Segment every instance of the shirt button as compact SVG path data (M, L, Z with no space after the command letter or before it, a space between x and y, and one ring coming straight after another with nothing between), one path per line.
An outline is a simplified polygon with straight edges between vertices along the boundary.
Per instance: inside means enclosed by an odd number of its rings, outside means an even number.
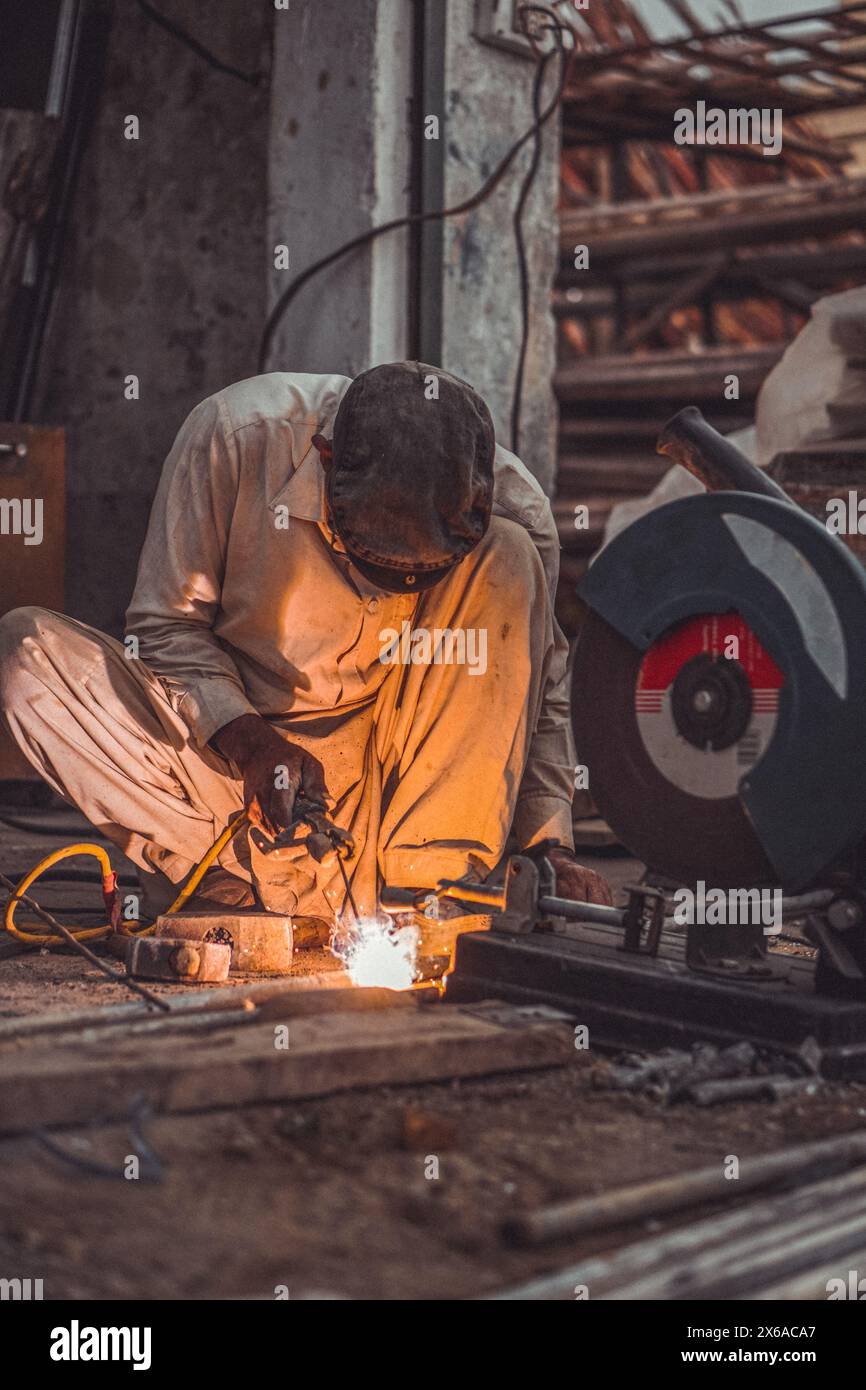
M380 609L380 599L373 597L367 601L367 608L370 613L374 614Z

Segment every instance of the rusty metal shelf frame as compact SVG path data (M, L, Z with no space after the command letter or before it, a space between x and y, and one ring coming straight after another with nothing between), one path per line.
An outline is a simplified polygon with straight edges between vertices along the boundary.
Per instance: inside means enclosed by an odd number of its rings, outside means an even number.
M858 234L865 224L863 182L839 177L851 154L846 143L797 124L797 118L866 103L866 0L842 10L815 11L814 0L790 0L793 12L771 20L702 26L689 5L669 0L691 33L646 42L641 24L629 28L625 6L610 4L611 31L572 15L575 43L563 111L563 146L607 147L610 157L608 203L567 206L561 212L561 261L554 303L560 321L582 320L588 335L589 355L561 362L555 381L562 412L562 446L566 458L587 457L582 431L590 419L613 426L600 444L593 477L595 490L607 498L600 469L625 421L636 427L648 420L656 406L653 374L665 381L671 352L650 346L673 312L693 305L700 311L705 350L682 366L681 394L669 407L700 399L706 364L735 345L718 345L718 306L731 300L766 299L779 303L784 323L794 326L816 298L866 266L866 244ZM740 144L698 149L694 160L703 191L645 201L627 190L625 144L673 145L675 111L703 99L710 107L782 108L786 152L816 160L833 173L817 179L801 161L792 185L781 168L765 183L710 189L707 157L766 163L763 151ZM770 364L767 344L755 354L741 403L718 415L722 430L740 427ZM651 466L650 443L636 438L617 453L621 473ZM561 488L563 507L581 495L582 472L575 462ZM592 243L592 269L570 270L574 245ZM610 354L621 354L622 373L609 374ZM599 321L605 330L600 347L594 330ZM663 157L650 148L649 161ZM581 300L568 297L579 287Z
M765 106L769 95L791 118L866 103L866 0L857 0L839 11L808 10L775 19L734 25L649 43L587 49L578 47L571 57L571 76L565 104L566 136L588 143L609 142L611 138L670 140L670 102L705 98L721 105L738 105L758 99ZM636 87L655 97L655 109L639 111L635 96ZM615 73L626 104L620 107L612 99L610 76ZM694 68L708 69L709 76L694 76Z

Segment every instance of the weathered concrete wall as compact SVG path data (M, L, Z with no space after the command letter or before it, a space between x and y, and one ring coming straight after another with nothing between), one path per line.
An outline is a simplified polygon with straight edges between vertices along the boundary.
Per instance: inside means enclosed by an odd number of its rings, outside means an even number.
M406 0L303 0L275 16L271 111L269 243L289 247L289 268L270 273L269 308L297 273L359 233L408 211L411 143L412 3ZM375 364L404 357L407 351L407 238L404 232L389 233L318 274L290 305L275 338L269 364L271 369L342 373L352 376Z
M476 210L446 223L443 299L443 366L470 381L484 396L492 410L499 441L510 448L510 417L521 322L518 268L512 225L513 212L530 155L527 147L489 200ZM531 91L533 62L482 43L471 37L473 7L462 0L450 0L446 44L445 110L440 144L445 162L445 199L450 206L474 193L532 121ZM523 221L530 272L530 339L524 378L520 456L550 492L555 472L557 414L551 386L555 364L555 328L549 306L558 248L559 138L555 116L545 128L541 161Z
M268 126L267 83L257 89L218 72L146 18L133 0L118 0L112 29L106 87L82 168L33 418L67 427L69 506L67 612L114 633L120 632L151 500L163 459L184 416L201 399L227 383L255 373L258 341L264 316L268 250L264 236ZM273 8L235 0L205 7L193 0L172 0L170 16L219 55L246 72L268 65ZM124 400L124 378L131 373L140 378L140 400ZM140 119L140 139L124 139L124 118L132 113Z

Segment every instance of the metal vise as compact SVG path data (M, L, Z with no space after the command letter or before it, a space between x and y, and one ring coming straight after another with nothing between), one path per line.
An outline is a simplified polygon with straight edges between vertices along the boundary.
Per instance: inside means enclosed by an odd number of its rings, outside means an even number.
M415 890L384 889L381 898L382 908L388 912L401 912L413 908L421 911L432 896L468 904L492 915L492 931L522 934L551 929L558 919L612 926L623 929L622 949L634 953L657 954L664 918L664 895L657 889L644 885L628 885L629 902L624 910L555 896L555 871L549 860L542 856L514 855L507 861L503 884L481 884L464 880L440 880L435 889Z

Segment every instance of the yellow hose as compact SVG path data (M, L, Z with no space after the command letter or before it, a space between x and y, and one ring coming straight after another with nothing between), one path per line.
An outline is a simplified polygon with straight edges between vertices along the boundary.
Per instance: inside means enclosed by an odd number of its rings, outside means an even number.
M99 845L87 842L80 842L54 851L43 859L21 880L7 906L4 921L5 930L16 939L29 946L49 947L63 945L64 941L58 934L29 931L17 926L14 921L15 911L21 897L46 870L66 858L81 855L93 856L101 866L103 895L115 893L115 875L105 849ZM194 892L206 872L232 838L248 821L247 813L243 813L227 826L209 849L193 871L186 883L166 910L168 914L179 911ZM112 934L114 930L110 922L103 926L77 929L72 932L76 939L83 941L102 939ZM149 935L155 928L133 920L125 924L126 930L135 935Z

